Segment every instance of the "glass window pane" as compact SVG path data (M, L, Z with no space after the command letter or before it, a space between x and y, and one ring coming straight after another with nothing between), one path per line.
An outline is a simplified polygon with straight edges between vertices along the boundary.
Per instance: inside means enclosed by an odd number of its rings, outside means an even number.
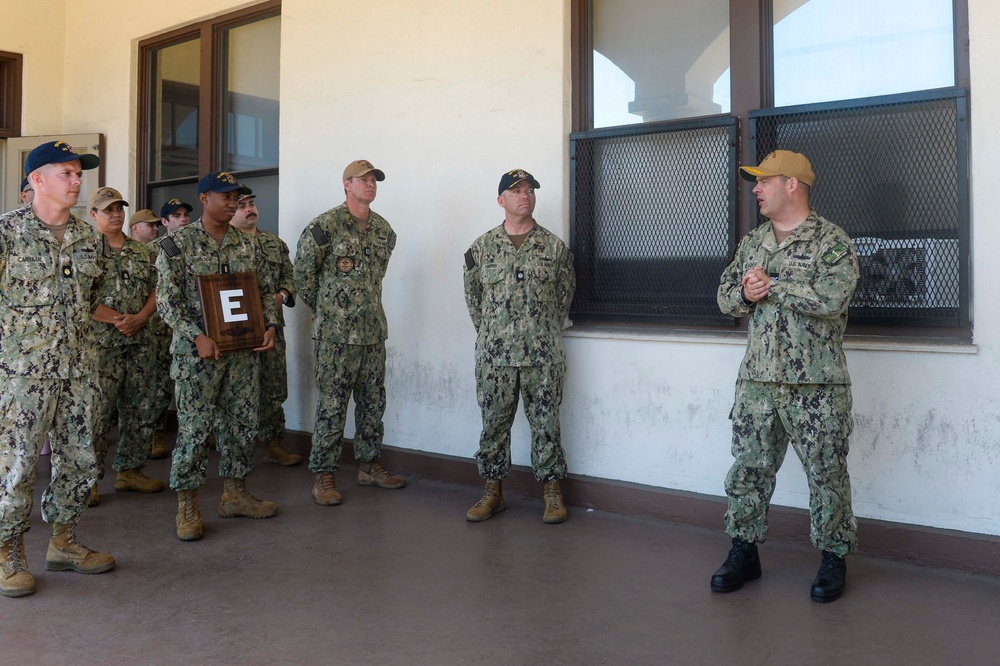
M700 2L670 3L657 0L593 0L593 66L594 128L726 113L730 111L729 68L729 0L704 0Z
M873 96L951 86L955 83L954 67L953 0L774 0L774 95L775 107Z
M224 68L225 76L222 121L225 125L221 136L226 137L222 158L223 169L234 172L278 166L279 75L280 37L280 17L272 17L227 30L224 34Z
M198 127L199 105L200 40L196 38L188 41L155 50L150 60L151 66L150 74L153 116L152 143L150 154L150 168L151 180L164 180L198 175Z

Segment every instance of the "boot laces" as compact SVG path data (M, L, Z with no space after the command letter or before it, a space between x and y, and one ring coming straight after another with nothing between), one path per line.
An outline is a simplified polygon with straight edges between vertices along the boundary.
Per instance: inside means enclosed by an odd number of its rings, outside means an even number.
M377 462L372 462L369 469L365 472L371 477L383 480L390 476L390 473L386 470Z
M545 497L548 509L558 509L558 501L559 495L554 485L548 485L545 490Z
M183 503L183 518L185 522L195 522L198 518L198 510L196 502L193 495L189 497L189 501Z
M838 571L842 565L842 558L828 551L823 551L822 556L822 560L820 569L817 575L819 576L827 574L832 574Z
M754 544L749 542L741 541L735 541L733 544L728 556L726 563L734 567L739 566L752 551L754 548Z
M85 552L96 552L94 551L78 541L76 535L76 525L74 523L68 527L67 546L75 546Z
M319 476L318 485L323 492L336 491L337 487L334 474L330 473L324 473Z
M8 559L12 574L26 571L25 565L22 559L23 545L22 535L18 534L11 538Z

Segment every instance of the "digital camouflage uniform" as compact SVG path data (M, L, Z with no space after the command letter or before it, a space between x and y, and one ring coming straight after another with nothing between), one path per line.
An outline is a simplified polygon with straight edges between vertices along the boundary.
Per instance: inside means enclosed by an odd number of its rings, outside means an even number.
M283 438L285 434L285 416L283 405L288 396L287 379L286 340L283 332L284 324L283 312L280 306L277 310L276 350L263 355L260 360L261 387L259 425L259 439L264 442ZM273 287L275 293L285 288L294 298L295 292L293 267L289 257L289 249L286 243L275 234L258 229L255 237L261 246L266 262L269 282Z
M722 274L717 299L721 311L736 316L749 315L747 350L740 369L732 414L734 463L725 481L729 504L725 525L729 536L753 543L766 540L767 510L775 485L775 478L790 441L805 468L810 490L811 541L816 547L842 557L856 549L856 524L851 505L851 487L846 463L853 424L849 374L842 345L850 301L860 273L852 241L843 230L813 212L778 246L770 223L760 226L741 240L734 259ZM742 278L746 270L760 265L773 278L768 296L750 307L742 299Z
M203 485L208 454L207 438L214 430L220 455L220 477L245 479L253 469L253 442L258 426L259 394L259 360L257 351L241 350L223 354L219 360L199 358L194 339L204 332L202 314L198 295L197 276L226 273L256 272L265 323L273 324L277 317L272 288L267 279L260 246L253 238L232 227L228 229L221 246L210 236L200 220L174 232L167 241L161 241L161 250L156 262L159 275L157 290L158 310L165 323L173 329L171 375L175 383L178 426L177 441L173 452L170 485L173 490L193 490ZM172 244L179 251L172 255Z
M384 218L371 210L366 232L362 232L345 203L320 215L307 225L298 242L294 273L300 297L316 314L311 333L315 342L316 378L319 395L309 465L313 473L333 472L340 468L343 435L349 399L353 393L356 405L354 447L358 462L370 462L379 458L384 431L382 420L386 402L385 371L387 324L382 302L382 283L397 236Z
M95 406L94 448L96 453L98 477L103 479L111 417L117 407L118 419L117 454L112 465L116 471L139 469L145 466L151 447L153 411L152 397L147 389L152 368L148 325L142 327L135 336L127 337L113 325L94 320L92 326L97 364L97 377L102 396ZM127 236L119 254L111 248L106 239L102 236L100 250L106 272L98 301L120 313L135 314L141 310L156 287L156 271L150 260L154 251Z
M89 329L104 272L99 251L102 236L89 225L74 216L69 218L62 243L44 227L28 206L0 216L0 400L0 471L4 475L0 495L0 542L27 531L39 458L46 435L50 437L52 480L42 496L42 515L47 523L75 524L86 506L92 484L97 480L93 446L94 406L99 390L94 375L94 360Z
M173 381L170 376L172 331L157 311L147 322L149 342L146 348L147 362L149 372L142 390L146 393L151 409L151 424L153 432L161 432L166 430L167 413L173 396ZM150 242L147 246L150 250L150 260L155 272L155 263L160 251L160 244L165 236Z
M564 451L561 445L559 414L565 365L564 345L561 331L575 291L575 277L572 254L560 239L536 223L519 248L515 248L502 225L480 236L465 255L465 296L470 315L477 331L476 352L477 398L482 411L483 428L476 458L480 475L487 479L502 479L508 475L511 467L510 430L515 417L519 393L524 402L524 410L532 431L531 454L532 465L537 481L565 479L567 469Z

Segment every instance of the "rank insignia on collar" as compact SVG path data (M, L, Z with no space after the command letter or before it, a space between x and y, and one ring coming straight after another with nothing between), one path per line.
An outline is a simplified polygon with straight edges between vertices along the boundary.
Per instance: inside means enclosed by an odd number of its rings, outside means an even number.
M355 265L355 260L351 257L343 256L338 258L337 263L337 267L338 271L345 273L349 272L354 269Z
M72 275L72 271L71 266L68 265L63 267L62 272L65 277L69 277Z

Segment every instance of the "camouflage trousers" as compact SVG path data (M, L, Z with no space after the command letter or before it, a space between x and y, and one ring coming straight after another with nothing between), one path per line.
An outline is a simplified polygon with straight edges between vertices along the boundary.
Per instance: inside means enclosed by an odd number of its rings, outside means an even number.
M95 402L95 422L93 439L97 465L98 478L103 478L111 418L117 406L118 422L117 454L113 462L114 469L118 471L144 468L151 449L153 412L149 393L145 388L152 370L147 345L133 344L113 347L104 347L97 350L98 367L97 376L101 398Z
M168 327L165 335L151 335L147 353L150 357L150 373L142 390L148 395L148 401L152 409L151 424L154 431L166 431L166 419L168 410L173 397L174 385L170 372L172 357L169 349L171 341L170 331Z
M383 416L386 404L385 379L386 350L384 342L372 345L354 345L316 341L316 381L319 395L309 465L312 473L331 472L340 468L342 445L349 401L353 393L355 404L355 434L353 440L356 460L369 463L379 457L384 433Z
M790 442L805 469L810 493L810 540L815 547L843 556L855 551L857 546L857 525L852 509L851 487L847 467L849 437L853 429L852 399L849 385L794 385L738 380L732 416L733 430L732 453L735 459L724 483L729 502L725 520L727 535L749 542L764 542L767 532L767 512L775 487L775 479Z
M251 351L236 351L222 356L220 360L202 359L193 355L174 355L171 367L171 375L175 382L178 429L176 444L172 456L170 487L175 490L191 490L200 487L205 481L208 452L207 437L214 432L220 456L219 471L221 477L244 479L253 469L254 440L258 425L259 379L259 354Z
M288 397L287 378L286 343L282 328L277 328L276 350L260 354L260 390L259 439L264 442L283 438L285 434L285 413L282 405Z
M515 418L519 395L524 403L524 411L531 429L531 462L536 480L543 481L566 478L567 468L564 451L561 445L560 412L565 364L559 363L537 366L510 367L481 364L476 365L477 395L482 414L483 427L476 459L480 475L487 479L502 479L508 475L511 467L511 428Z
M75 524L86 507L92 485L96 480L96 465L92 439L93 419L93 404L100 390L92 377L69 379L44 379L13 377L3 377L0 398L0 469L4 477L0 490L0 542L29 530L32 499L41 449L48 434L51 448L51 482L42 495L41 503L43 519L49 523Z

